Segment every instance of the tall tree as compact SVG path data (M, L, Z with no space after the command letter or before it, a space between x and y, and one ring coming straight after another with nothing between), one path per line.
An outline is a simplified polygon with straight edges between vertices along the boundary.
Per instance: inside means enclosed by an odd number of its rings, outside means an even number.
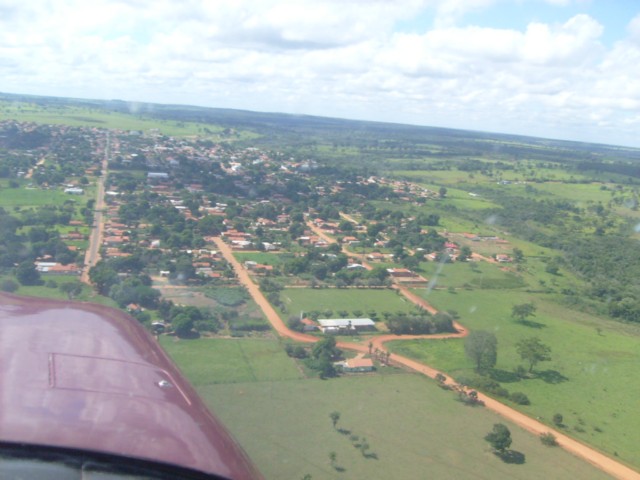
M36 269L35 264L31 261L27 260L19 264L17 268L15 274L18 281L23 285L38 285L42 282L40 277L40 273Z
M528 318L535 315L536 308L535 304L529 303L520 304L512 306L512 317L518 319L518 321L523 322Z
M511 434L509 429L503 423L498 423L494 425L492 431L484 437L487 442L489 442L494 450L500 453L504 453L510 446L512 442Z
M550 357L551 350L548 346L542 343L538 337L530 337L521 340L516 345L516 349L523 361L529 362L529 373L531 373L536 364L541 361L547 361L551 360L551 355Z
M330 414L330 417L332 421L333 426L335 429L340 418L340 413L337 411L335 411Z
M481 372L494 367L497 360L497 337L492 333L487 331L475 330L470 333L467 337L464 344L465 352L468 358L473 361L476 366L476 371Z

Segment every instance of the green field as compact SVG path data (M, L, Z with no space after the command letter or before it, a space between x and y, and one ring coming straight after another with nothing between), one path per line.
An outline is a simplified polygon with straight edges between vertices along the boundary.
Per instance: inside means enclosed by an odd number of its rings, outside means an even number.
M261 264L268 265L278 266L284 263L285 259L290 259L294 256L290 254L255 252L234 252L234 256L238 259L239 262L243 263L246 261L254 261Z
M88 194L75 196L65 194L62 188L54 189L43 189L35 187L33 188L2 188L0 191L0 207L17 207L26 208L34 206L55 205L61 205L67 200L75 201L79 205L84 205L87 199L96 197Z
M512 392L521 391L528 396L532 404L519 409L550 424L554 413L563 413L568 433L638 467L637 447L640 443L640 417L637 413L636 404L640 388L634 379L635 371L640 364L640 351L638 347L640 328L605 320L565 308L540 296L533 297L525 292L492 290L492 291L461 291L454 295L441 291L432 291L427 298L436 308L457 310L461 317L460 321L469 328L493 331L498 339L498 362L496 368L497 378L503 378L502 386ZM472 374L472 363L464 356L463 340L449 340L444 342L416 341L390 343L389 347L394 351L411 357L455 375ZM552 349L552 361L539 363L536 370L542 373L537 378L518 381L511 372L518 365L523 364L515 349L515 345L521 338L537 336ZM519 324L510 318L511 306L533 300L539 310L529 326Z
M258 137L255 133L245 131L239 131L239 137L222 137L221 133L223 128L217 125L171 120L164 120L154 119L136 112L136 103L131 103L131 114L112 112L98 108L89 108L69 106L39 106L32 104L0 101L0 120L10 119L14 120L47 124L94 127L124 130L136 130L145 131L156 129L163 134L174 136L189 136L196 135L214 140L245 140Z
M429 280L434 281L437 288L461 288L465 286L493 290L491 289L518 288L526 285L526 282L521 275L510 271L504 271L497 265L483 262L459 262L442 264L438 262L421 262L421 266L423 273Z
M401 479L428 478L438 479L461 478L496 479L530 478L563 479L573 477L583 479L604 479L609 477L560 449L543 446L537 438L481 408L464 407L450 392L442 391L431 381L414 374L352 376L324 381L317 379L301 379L292 361L286 357L275 340L220 340L174 341L168 337L162 337L162 343L193 383L206 402L230 429L267 479L300 479L307 473L315 480L341 478ZM513 433L513 449L525 455L525 464L506 464L492 454L483 438L495 422L505 422ZM370 446L367 458L355 447L349 435L365 438ZM350 434L342 434L333 428L329 415L333 411L341 412L338 428L349 430ZM328 455L336 451L335 466L344 470L339 472L331 466Z
M162 345L183 370L193 384L197 387L221 383L252 382L265 382L298 379L302 376L294 364L284 352L278 342L270 339L217 339L205 338L184 340L177 337L161 336Z
M338 310L347 310L350 314L355 310L362 310L366 316L368 311L373 310L381 316L382 312L415 312L415 306L393 290L387 289L323 289L287 288L281 292L281 298L291 314L298 314L302 311L307 312L314 310L322 311L332 309L335 317Z

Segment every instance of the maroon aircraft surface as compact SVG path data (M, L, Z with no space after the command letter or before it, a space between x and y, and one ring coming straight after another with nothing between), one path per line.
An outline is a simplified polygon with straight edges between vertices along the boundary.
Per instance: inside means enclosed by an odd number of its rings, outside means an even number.
M136 479L259 479L263 478L217 418L212 415L155 340L139 323L123 312L98 305L28 298L0 293L0 479L76 479L89 480Z

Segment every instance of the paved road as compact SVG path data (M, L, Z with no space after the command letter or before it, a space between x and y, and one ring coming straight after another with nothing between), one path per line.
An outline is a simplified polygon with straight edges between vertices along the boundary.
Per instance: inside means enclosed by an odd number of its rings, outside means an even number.
M548 432L553 433L561 447L614 477L623 480L640 480L639 473L590 447L555 430L491 398L479 393L478 398L484 402L485 407L508 419L536 435ZM221 238L217 237L215 243L225 258L232 266L237 275L240 282L245 286L274 328L279 334L297 341L311 343L316 342L319 338L289 330L246 271L233 255L232 250ZM419 338L430 339L439 339L466 336L467 330L458 323L459 332L455 334L409 336L385 335L370 338L374 348L384 350L384 343L393 340L407 340ZM448 384L454 383L448 376L438 370L401 355L391 354L390 359L391 363L404 366L433 378L439 374L445 375ZM365 353L369 351L368 345L345 342L339 342L338 347ZM418 301L425 302L420 297L414 296Z

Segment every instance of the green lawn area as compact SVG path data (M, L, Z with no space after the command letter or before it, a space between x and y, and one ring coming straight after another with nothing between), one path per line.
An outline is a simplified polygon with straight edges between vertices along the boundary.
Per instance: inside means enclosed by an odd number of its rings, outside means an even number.
M640 328L609 321L563 307L542 296L519 291L487 291L473 290L451 294L445 291L432 291L426 298L439 309L454 309L460 313L461 323L470 328L494 332L498 340L498 361L495 374L504 379L501 385L512 392L522 391L530 398L532 405L519 408L528 414L549 423L555 413L563 413L568 433L613 455L617 452L620 459L639 467L640 459L637 455L637 447L640 443L640 416L637 412L638 383L633 380L640 361L640 351L638 344ZM455 375L472 373L472 365L464 355L463 340L450 340L442 342L416 341L388 344L393 351L415 358ZM551 348L552 361L539 363L535 370L542 372L537 378L517 381L511 373L516 366L523 364L514 347L521 338L536 336ZM510 317L512 305L534 301L538 310L531 326L519 324ZM419 294L426 291L415 290Z
M51 189L43 189L36 187L30 188L20 187L18 188L2 188L0 195L0 207L15 207L28 208L33 206L54 205L61 205L67 200L75 200L78 205L83 205L87 199L96 197L95 196L83 195L73 196L64 193L63 189L59 188Z
M516 273L508 271L504 271L497 265L482 261L480 262L458 262L442 264L438 262L421 262L420 265L424 275L430 280L435 280L436 287L441 288L446 288L450 287L461 288L466 285L476 288L489 289L519 288L527 284L522 276Z
M338 315L334 312L345 310L351 314L355 310L362 310L366 316L368 311L375 310L381 318L382 312L411 312L415 310L415 306L393 290L387 289L333 289L287 288L282 291L280 295L290 314L299 314L300 311L307 312L314 310L323 311L332 309L334 317Z
M495 479L530 478L563 479L574 477L582 479L604 479L609 477L560 449L544 447L537 438L481 408L473 409L458 403L453 395L438 388L434 382L414 374L352 376L324 381L317 379L302 379L292 360L285 355L275 339L219 339L175 340L170 337L161 337L161 343L195 385L201 396L237 438L267 479L299 479L310 473L314 480L341 478L425 478L425 471L432 479L466 478ZM525 454L525 463L520 465L504 463L491 453L483 438L496 422L506 423L513 434L513 449ZM355 447L349 435L365 438L370 446L368 459ZM333 411L341 412L338 428L349 430L350 434L342 434L333 428L329 415ZM330 465L329 454L336 451L336 466L345 470L339 473Z
M177 337L161 336L161 343L163 347L182 369L184 373L197 388L211 384L245 382L266 382L298 379L302 377L295 364L286 354L278 341L271 339L225 339L215 338L181 339Z
M288 259L293 258L293 255L285 253L276 253L254 252L234 252L234 255L239 262L243 263L246 261L254 261L260 264L277 266L282 264Z

